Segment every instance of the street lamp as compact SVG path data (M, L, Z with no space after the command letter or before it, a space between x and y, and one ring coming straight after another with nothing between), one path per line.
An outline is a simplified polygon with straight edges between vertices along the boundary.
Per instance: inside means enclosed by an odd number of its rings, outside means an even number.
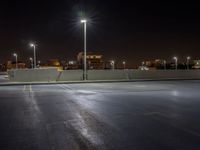
M166 70L166 60L164 60L164 70Z
M15 52L13 55L15 57L16 61L16 69L18 69L18 56Z
M126 62L124 61L122 62L123 64L124 70L126 67Z
M40 67L41 61L39 59L38 64L38 69Z
M87 20L86 19L82 19L81 22L82 23L84 24L84 68L83 79L86 80L87 80L87 62L86 58L87 54L86 53L86 47L87 49L86 45L87 47L86 43L87 45L86 32L86 28Z
M187 59L187 70L189 70L189 63L190 59L192 58L188 56Z
M34 68L36 68L36 45L32 43L29 45L34 48Z
M33 58L30 57L29 59L31 63L31 68L33 68Z
M142 65L143 68L145 64L145 63L143 60Z
M173 57L173 58L175 61L175 68L177 71L178 67L178 58L177 57Z
M115 62L116 61L112 60L111 59L110 64L113 70L115 69Z

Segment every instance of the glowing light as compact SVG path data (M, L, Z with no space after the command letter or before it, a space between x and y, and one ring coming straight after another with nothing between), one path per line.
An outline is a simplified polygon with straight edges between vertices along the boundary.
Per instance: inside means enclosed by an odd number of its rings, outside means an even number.
M82 23L86 23L88 21L86 19L82 19L81 22Z
M76 63L73 61L69 61L69 65L74 65Z
M188 56L187 59L188 60L190 60L192 58Z
M31 42L30 46L33 47L36 45L32 43Z
M113 60L111 60L110 63L112 65L114 65L115 61Z

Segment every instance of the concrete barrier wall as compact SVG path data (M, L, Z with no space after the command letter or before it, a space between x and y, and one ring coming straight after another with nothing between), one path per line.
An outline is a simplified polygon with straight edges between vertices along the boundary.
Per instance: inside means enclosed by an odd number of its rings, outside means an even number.
M88 80L118 80L129 79L128 76L128 71L124 70L89 70L88 73Z
M0 75L7 75L7 72L0 72Z
M57 69L53 68L49 68L51 69L26 69L12 70L8 71L8 73L10 81L17 82L30 82L43 81L47 82L56 81L57 75L58 77L58 73Z
M131 79L200 79L200 70L188 70L190 71L186 70L151 70L147 71L135 70L129 70L128 75L130 80Z
M148 71L134 70L88 70L87 74L88 80L124 80L145 79L200 79L200 70L170 70L152 70ZM46 82L57 81L81 81L83 78L83 71L81 70L71 70L57 71L57 69L53 68L49 69L36 69L16 70L12 70L8 72L10 81L17 82L27 82L42 81Z
M59 73L57 77L56 81L79 81L83 80L83 71L81 70L65 70L63 71L59 71Z

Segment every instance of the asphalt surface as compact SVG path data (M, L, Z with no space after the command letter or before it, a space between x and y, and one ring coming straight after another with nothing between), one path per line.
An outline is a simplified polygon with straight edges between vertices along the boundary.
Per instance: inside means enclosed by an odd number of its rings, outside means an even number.
M3 150L93 150L99 149L106 150L200 150L200 81L162 81L152 82L136 82L106 83L74 84L39 85L9 86L0 86L0 149Z
M9 75L0 74L0 84L3 83L8 82L9 81L8 76Z

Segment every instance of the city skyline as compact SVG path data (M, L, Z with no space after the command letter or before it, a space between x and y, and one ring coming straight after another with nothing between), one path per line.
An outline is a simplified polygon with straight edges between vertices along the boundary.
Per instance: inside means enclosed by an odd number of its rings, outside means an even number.
M77 53L83 49L82 25L79 22L81 17L85 17L89 18L88 35L88 51L98 52L104 54L105 59L115 59L120 61L127 60L127 64L131 66L140 64L142 60L159 58L161 59L172 60L172 56L177 56L183 60L189 55L194 59L200 58L200 46L199 42L200 36L200 31L199 27L200 23L198 19L200 15L199 5L191 2L183 3L157 3L145 1L143 2L137 2L103 1L91 1L87 0L83 1L67 1L51 2L47 1L39 2L31 1L27 2L23 0L14 2L2 2L1 8L0 39L0 60L1 62L12 58L12 52L18 53L19 57L25 60L32 56L33 50L28 46L32 41L38 44L37 50L38 59L45 60L53 58L66 59L75 58Z

